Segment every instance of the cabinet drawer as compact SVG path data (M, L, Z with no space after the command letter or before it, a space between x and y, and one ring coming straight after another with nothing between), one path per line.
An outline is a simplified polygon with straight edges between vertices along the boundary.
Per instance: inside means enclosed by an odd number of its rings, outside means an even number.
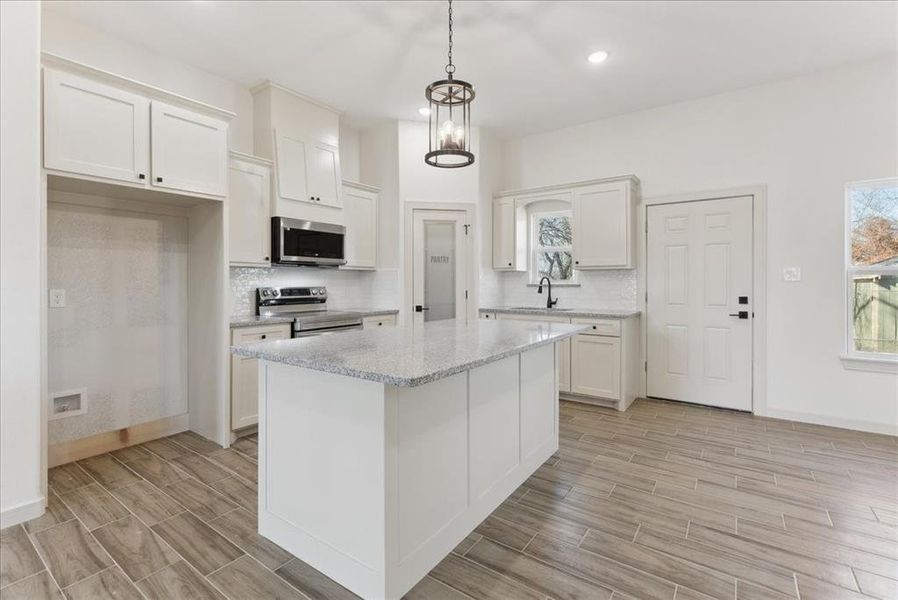
M380 327L395 326L396 324L396 315L390 314L388 315L372 316L363 318L363 329L372 329Z
M621 328L619 320L588 319L578 318L574 318L571 323L589 325L592 327L585 331L581 332L581 335L598 335L620 337Z
M289 339L291 335L291 325L288 323L261 327L255 327L239 328L232 330L232 345L240 345L267 341Z

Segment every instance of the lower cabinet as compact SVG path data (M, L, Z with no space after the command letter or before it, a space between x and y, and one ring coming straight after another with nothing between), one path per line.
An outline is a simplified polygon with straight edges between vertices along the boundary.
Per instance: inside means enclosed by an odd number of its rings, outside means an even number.
M559 392L564 399L607 406L625 410L639 394L640 382L639 318L620 319L590 319L495 313L481 313L481 318L561 322L589 326L586 331L557 344L558 358Z
M373 316L363 318L363 329L374 329L380 327L391 326L395 326L397 322L395 314L389 314L385 315Z
M258 360L231 355L231 429L235 430L258 424ZM291 338L291 323L240 328L231 329L231 342L233 346L264 341L287 339Z

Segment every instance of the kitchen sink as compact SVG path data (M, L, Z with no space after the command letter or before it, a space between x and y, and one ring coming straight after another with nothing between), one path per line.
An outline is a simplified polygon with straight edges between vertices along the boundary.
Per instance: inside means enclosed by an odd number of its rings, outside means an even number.
M525 306L516 306L514 307L510 307L511 310L536 310L548 312L558 312L569 311L576 310L573 308L553 308L549 309L541 307Z

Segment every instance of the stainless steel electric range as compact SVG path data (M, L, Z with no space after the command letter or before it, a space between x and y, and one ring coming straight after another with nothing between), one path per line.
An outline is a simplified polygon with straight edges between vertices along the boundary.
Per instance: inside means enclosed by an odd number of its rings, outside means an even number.
M261 316L270 316L293 317L292 337L297 338L358 329L362 329L362 314L354 312L327 310L327 291L325 287L265 287L256 289L256 315Z

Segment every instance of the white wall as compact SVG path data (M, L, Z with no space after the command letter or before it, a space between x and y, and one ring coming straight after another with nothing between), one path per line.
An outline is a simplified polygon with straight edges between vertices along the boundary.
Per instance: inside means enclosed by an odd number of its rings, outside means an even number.
M99 30L50 10L42 12L42 28L41 49L101 69L176 93L233 112L237 115L229 124L229 147L234 150L253 154L253 110L251 93L241 85Z
M361 141L360 132L356 129L352 128L340 123L339 132L339 151L341 162L342 179L358 182L360 177L360 145Z
M35 2L0 2L0 174L0 337L0 528L40 515L43 509L41 454L41 313L44 299L41 294L42 251L39 95L40 4Z
M838 357L845 347L844 283L843 266L844 184L849 181L895 176L898 169L898 66L894 57L844 68L513 140L505 143L504 188L517 188L633 173L641 179L645 197L759 184L768 186L768 289L767 404L772 415L898 432L898 379L893 375L843 370ZM802 267L802 283L784 283L781 270L787 266Z
M110 207L83 205L105 199L50 190L48 195L47 236L47 265L48 289L65 289L66 306L48 310L48 388L50 393L86 388L87 413L49 421L48 439L51 445L186 413L188 408L188 365L187 354L188 322L188 232L187 211L168 208L165 215L157 212L161 205L126 203L110 199Z

